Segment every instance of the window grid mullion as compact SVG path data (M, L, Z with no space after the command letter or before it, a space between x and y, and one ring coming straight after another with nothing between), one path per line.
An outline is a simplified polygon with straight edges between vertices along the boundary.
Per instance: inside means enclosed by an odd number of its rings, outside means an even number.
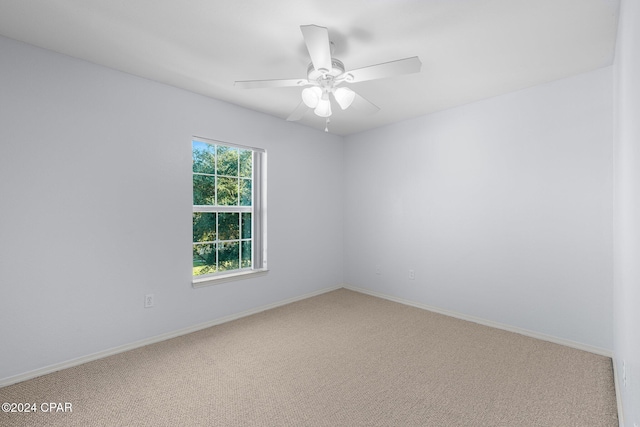
M215 154L214 157L214 171L215 175L214 182L214 200L216 207L218 204L218 175L217 177L218 169L218 148L217 144L213 145ZM216 269L217 267L217 253L216 255Z
M219 252L218 254L219 248L220 237L219 232L219 214L220 213L216 212L216 242L214 245L216 264L216 270L214 271L218 272L219 270Z
M252 206L229 206L221 205L223 206L209 205L193 205L193 212L209 212L232 213L247 213L252 212Z

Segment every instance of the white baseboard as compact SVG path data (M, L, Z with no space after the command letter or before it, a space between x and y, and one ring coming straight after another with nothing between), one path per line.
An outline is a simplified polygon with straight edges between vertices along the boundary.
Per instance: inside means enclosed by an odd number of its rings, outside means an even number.
M370 295L433 312L491 327L516 333L530 337L585 351L607 357L612 357L612 351L610 350L588 345L557 337L493 321L452 311L389 295L363 288L353 286L345 284L344 288L354 291Z
M617 408L619 423L619 427L624 427L624 415L622 403L622 399L620 390L620 386L618 378L618 372L617 361L615 357L612 357L613 372L614 380L614 385L616 397Z
M325 288L309 293L255 308L182 329L162 334L124 345L102 351L78 358L44 367L21 374L5 378L0 380L0 388L13 384L72 367L120 353L180 336L245 317L278 307L343 288L343 285L333 287Z

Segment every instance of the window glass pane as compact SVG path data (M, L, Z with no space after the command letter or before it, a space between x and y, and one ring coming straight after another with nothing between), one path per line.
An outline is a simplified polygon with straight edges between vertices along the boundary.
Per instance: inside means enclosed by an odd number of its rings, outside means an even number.
M252 191L251 187L252 181L248 179L240 179L240 206L252 206Z
M193 242L211 242L216 240L216 213L204 212L193 212Z
M241 226L241 234L240 238L243 239L247 239L251 238L252 225L251 222L252 218L252 214L248 212L245 212L241 214L242 223Z
M235 240L239 239L239 225L240 213L218 213L218 220L219 240Z
M199 175L193 175L193 201L194 205L215 205L215 176Z
M217 146L217 174L219 175L234 176L238 177L238 150L237 148L222 146Z
M231 178L221 177L217 176L217 187L218 195L217 204L221 206L238 206L238 178Z
M239 152L239 159L240 169L239 176L249 178L251 178L252 174L252 151L248 150L244 150L240 149Z
M227 242L219 244L219 250L218 254L219 268L218 266L219 271L223 271L237 269L239 268L239 261L240 249L239 242L238 241L234 242Z
M193 276L214 273L216 272L216 244L193 244Z
M247 268L252 266L252 264L251 241L244 241L240 244L242 245L241 262L241 267L243 268Z
M252 193L256 188L263 192L260 179L266 158L262 150L254 151L248 147L233 147L211 140L192 140L193 206L192 222L193 252L193 276L206 276L224 272L233 275L235 269L266 268L266 262L261 255L263 251L262 232L253 237L253 227L262 224L262 216L254 217L253 207L260 213L264 194L255 200ZM193 284L208 281L208 277L201 277ZM258 175L253 176L254 165ZM254 247L257 251L255 258L253 252ZM253 265L254 260L258 263Z
M193 172L215 174L215 146L197 141L192 141L192 150Z

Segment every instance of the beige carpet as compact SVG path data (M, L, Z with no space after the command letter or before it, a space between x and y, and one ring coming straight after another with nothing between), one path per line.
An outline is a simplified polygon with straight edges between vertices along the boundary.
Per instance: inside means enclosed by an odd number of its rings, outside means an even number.
M96 361L0 389L0 402L71 402L73 413L32 413L12 414L0 413L0 426L503 426L618 426L611 362L608 358L456 319L342 289L208 329Z

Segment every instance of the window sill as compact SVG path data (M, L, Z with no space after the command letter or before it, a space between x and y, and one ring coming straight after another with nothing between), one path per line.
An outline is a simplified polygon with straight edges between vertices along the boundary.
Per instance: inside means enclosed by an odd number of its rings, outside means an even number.
M254 270L251 270L235 272L230 273L192 279L192 284L193 288L197 288L215 285L223 283L262 276L267 274L269 270L267 269L258 269Z

